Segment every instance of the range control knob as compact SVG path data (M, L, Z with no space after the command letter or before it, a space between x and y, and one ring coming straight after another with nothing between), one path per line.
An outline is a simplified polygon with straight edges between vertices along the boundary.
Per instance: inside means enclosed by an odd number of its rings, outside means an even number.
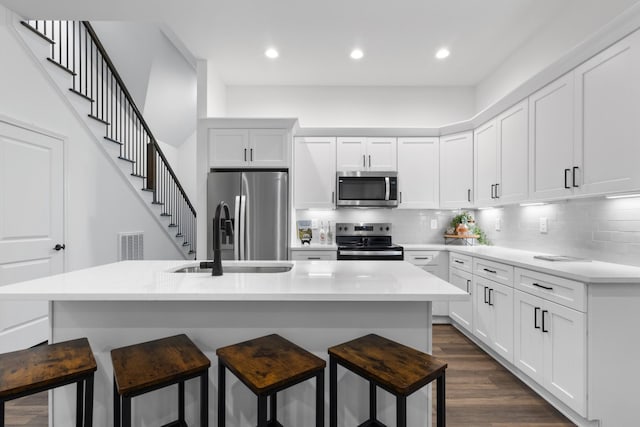
M380 227L380 231L384 230L383 229L383 227Z
M391 229L388 227L386 227L386 231L389 231Z

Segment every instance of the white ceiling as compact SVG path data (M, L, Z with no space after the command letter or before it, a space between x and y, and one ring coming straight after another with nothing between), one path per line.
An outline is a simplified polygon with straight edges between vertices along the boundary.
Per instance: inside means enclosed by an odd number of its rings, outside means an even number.
M185 2L170 0L1 0L7 7L30 18L148 21L164 22L195 56L210 60L224 82L233 85L476 85L551 21L580 12L580 3L596 1L607 7L604 0L278 0L192 0ZM453 54L445 62L434 59L435 51L442 46L448 46ZM265 48L272 46L280 51L280 59L268 60L264 55ZM353 61L348 55L355 46L361 48L366 55L361 61ZM610 14L602 13L602 26L611 18Z

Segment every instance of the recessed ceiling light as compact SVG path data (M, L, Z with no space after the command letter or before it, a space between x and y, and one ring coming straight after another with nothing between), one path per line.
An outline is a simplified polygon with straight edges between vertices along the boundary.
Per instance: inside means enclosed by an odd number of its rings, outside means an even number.
M447 58L450 54L450 51L446 48L440 48L436 53L435 57L438 59L443 59Z
M358 49L354 49L351 53L350 55L352 59L356 59L357 60L363 58L364 54L362 50Z
M274 59L279 57L279 54L277 50L273 48L270 48L265 51L265 56L267 56L269 58Z

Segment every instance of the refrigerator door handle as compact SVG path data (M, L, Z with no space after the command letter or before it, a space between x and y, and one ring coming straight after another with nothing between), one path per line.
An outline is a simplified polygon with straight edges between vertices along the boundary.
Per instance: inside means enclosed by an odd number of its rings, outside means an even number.
M234 260L239 260L239 256L240 250L239 246L240 236L240 225L239 221L240 215L240 196L235 196L234 222L234 231L233 235L234 243L233 241L234 253Z
M246 235L246 196L240 196L240 220L239 229L240 233L239 240L240 246L239 250L240 256L240 260L246 260L246 241L245 243Z

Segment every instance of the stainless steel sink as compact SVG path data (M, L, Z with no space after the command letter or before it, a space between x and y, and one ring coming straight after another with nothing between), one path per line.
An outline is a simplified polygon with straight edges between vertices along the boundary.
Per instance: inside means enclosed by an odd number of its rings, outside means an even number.
M260 274L269 273L282 273L290 271L293 267L293 264L267 265L229 265L225 266L223 263L223 274L230 273L262 273ZM172 272L177 273L206 273L211 274L211 268L203 268L199 266L191 266L189 267L183 267Z

